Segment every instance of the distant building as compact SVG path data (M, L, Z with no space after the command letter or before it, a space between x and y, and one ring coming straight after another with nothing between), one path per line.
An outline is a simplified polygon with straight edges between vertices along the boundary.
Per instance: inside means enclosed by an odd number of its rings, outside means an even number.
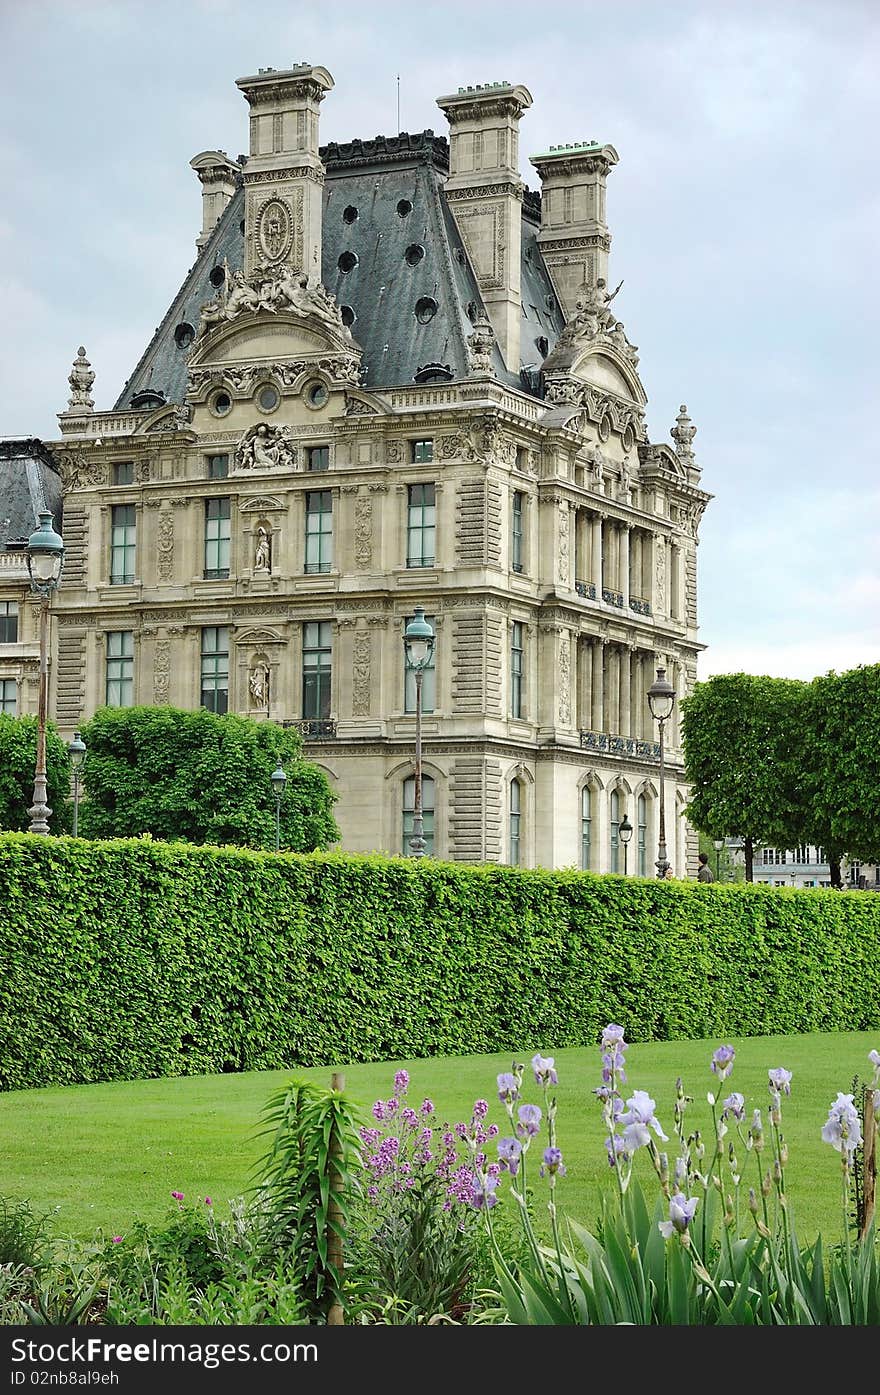
M37 714L39 699L39 602L31 595L29 577L23 545L38 526L40 512L52 513L56 530L61 531L62 521L61 499L62 483L55 458L42 442L33 438L18 439L0 438L0 712L15 716Z
M815 846L800 846L793 849L781 850L764 847L756 848L753 866L753 881L780 887L787 886L802 888L831 887L830 868L823 849ZM843 886L855 889L880 890L880 866L862 864L857 861L848 861L842 865Z
M424 688L424 809L429 852L448 859L623 871L618 829L625 813L635 829L626 871L651 877L658 843L658 744L645 693L663 664L679 698L667 732L666 824L669 858L678 875L695 874L697 842L682 813L687 802L678 713L697 676L697 530L707 501L692 446L695 430L683 406L665 445L648 441L638 352L609 306L606 180L619 158L612 146L588 140L531 157L543 191L527 191L518 172L519 123L533 101L525 86L495 83L438 98L450 131L318 145L318 106L334 84L325 68L304 66L239 79L250 113L250 154L237 160L208 149L191 160L202 187L203 219L196 260L111 411L94 411L92 367L81 349L70 377L72 395L51 450L64 482L65 575L56 599L52 711L66 736L101 706L152 703L233 711L296 726L341 797L336 810L345 849L407 852L413 805L414 688L404 671L402 630L418 604L436 627L435 661ZM23 603L17 560L8 571L10 599Z

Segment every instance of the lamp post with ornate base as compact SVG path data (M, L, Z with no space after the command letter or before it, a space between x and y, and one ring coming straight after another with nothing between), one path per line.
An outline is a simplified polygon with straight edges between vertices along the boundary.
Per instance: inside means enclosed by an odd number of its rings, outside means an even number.
M279 763L275 770L270 777L275 801L275 851L280 852L280 806L287 780L286 774Z
M720 853L724 846L724 839L714 839L713 843L716 855L716 869L715 873L716 879L716 883L719 879L719 873Z
M414 673L416 703L413 829L409 844L413 857L424 857L426 843L423 834L421 724L422 688L423 675L432 658L435 642L434 630L426 618L424 608L416 607L412 618L405 628L403 644L407 669Z
M665 827L665 798L664 725L671 716L675 700L675 691L666 677L665 667L658 667L656 671L656 679L649 689L647 695L650 710L652 715L659 725L660 766L659 779L659 827L657 873L658 878L664 877L670 865L667 855Z
M73 740L68 744L68 752L73 775L74 790L73 813L73 837L78 836L78 815L81 769L86 753L86 746L81 738L80 731L75 731Z
M46 511L39 514L39 526L29 538L26 550L27 563L32 593L40 597L40 644L37 748L32 806L27 810L30 817L29 833L49 834L49 817L52 811L47 802L46 751L46 730L48 699L48 626L51 597L59 586L63 564L64 548L62 538L54 531L51 512Z
M633 831L633 827L628 818L628 814L624 812L623 820L621 822L618 829L618 838L623 847L624 859L624 876L627 876L627 855L628 845L632 837Z

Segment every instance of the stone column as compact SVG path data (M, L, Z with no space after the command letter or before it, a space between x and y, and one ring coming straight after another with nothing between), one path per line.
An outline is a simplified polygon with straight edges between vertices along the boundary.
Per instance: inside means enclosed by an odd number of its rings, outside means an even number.
M653 534L652 562L653 579L651 597L652 611L659 616L664 616L668 613L666 606L667 586L666 545L665 537L661 533Z
M619 542L619 584L617 589L623 594L623 607L626 612L629 608L630 580L630 543L631 531L628 525L624 524L619 526L618 538Z
M596 599L601 600L604 583L603 576L602 549L602 526L603 514L594 511L591 516L591 579L596 591Z
M591 711L592 715L591 726L592 730L599 732L603 731L604 715L603 688L604 650L603 639L597 637L592 639L591 644Z
M619 645L611 645L608 666L608 709L607 716L609 733L620 734L620 684L621 654Z
M634 735L631 720L631 675L632 649L628 644L621 648L621 681L620 700L621 704L620 723L621 734L628 736Z
M589 729L591 724L592 680L592 658L590 640L580 635L577 639L577 708L576 725L579 730Z

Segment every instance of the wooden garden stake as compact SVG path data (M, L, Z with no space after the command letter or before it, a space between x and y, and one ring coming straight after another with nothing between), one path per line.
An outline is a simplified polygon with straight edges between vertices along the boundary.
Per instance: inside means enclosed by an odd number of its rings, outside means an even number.
M864 1114L863 1145L863 1219L859 1239L865 1239L875 1213L876 1187L876 1134L873 1092L869 1089L866 1093Z
M334 1267L339 1279L339 1288L341 1289L343 1266L343 1239L341 1234L331 1228L328 1235L328 1261ZM339 1301L332 1303L328 1311L328 1325L344 1325L343 1307ZM338 1135L334 1132L328 1163L330 1174L331 1188L335 1190L333 1174L335 1170L337 1181L339 1174L333 1164L333 1160L339 1153ZM337 1203L331 1200L328 1212L328 1221L338 1224L342 1221L342 1214ZM333 1072L331 1079L331 1088L335 1091L342 1091L345 1087L345 1078L343 1072Z

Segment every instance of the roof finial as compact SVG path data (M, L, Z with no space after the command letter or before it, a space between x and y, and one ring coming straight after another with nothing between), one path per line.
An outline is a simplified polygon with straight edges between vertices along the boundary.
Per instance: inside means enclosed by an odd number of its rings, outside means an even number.
M681 460L687 464L694 464L694 454L692 445L697 429L692 423L685 404L681 404L675 424L669 433L676 446L676 452Z
M78 414L89 413L94 410L94 402L90 395L90 390L95 380L95 375L86 356L86 349L81 345L78 349L78 355L73 363L71 372L68 379L72 392L68 405L68 410Z

